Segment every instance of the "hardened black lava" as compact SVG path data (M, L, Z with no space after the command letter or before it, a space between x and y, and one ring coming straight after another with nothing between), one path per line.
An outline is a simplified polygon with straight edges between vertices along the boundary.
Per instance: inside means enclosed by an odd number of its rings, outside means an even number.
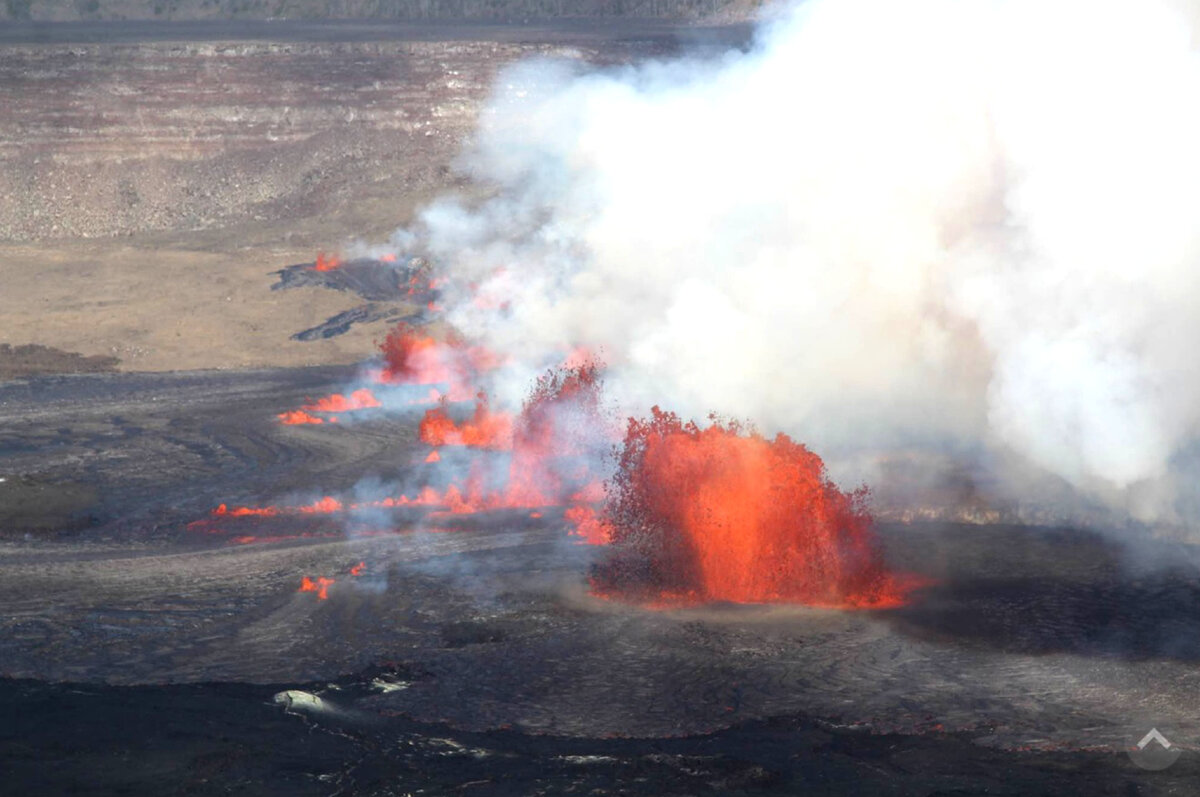
M318 426L281 426L275 414L346 386L358 371L353 368L50 376L0 384L0 701L0 793L329 794L622 792L632 794L756 793L773 794L1186 794L1194 781L1195 728L1189 715L1200 633L1200 569L1184 547L1142 546L1138 562L1108 537L1069 529L949 524L878 524L888 566L925 580L907 607L870 613L735 604L667 611L613 602L591 594L587 576L599 550L570 538L560 510L484 512L457 516L421 506L352 509L447 478L465 462L451 453L431 464L415 435L421 404ZM1186 753L1167 773L1143 773L1125 758L1128 741L1157 726ZM308 506L325 495L339 499L339 512L262 517L212 513L218 504ZM330 579L326 598L300 588L305 577Z

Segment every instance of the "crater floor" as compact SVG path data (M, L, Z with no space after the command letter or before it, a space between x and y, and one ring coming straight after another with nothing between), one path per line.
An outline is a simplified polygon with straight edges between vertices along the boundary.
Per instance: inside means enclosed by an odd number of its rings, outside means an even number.
M351 369L50 376L0 384L0 466L6 511L0 548L0 669L7 701L54 704L59 712L133 711L129 750L150 743L135 730L165 704L205 717L214 735L228 722L291 738L311 725L331 735L311 765L356 780L364 770L340 759L346 744L384 768L420 764L440 779L442 757L483 746L503 774L545 754L582 781L624 776L664 749L655 778L684 792L696 786L689 756L712 753L703 763L773 787L824 766L806 757L815 749L837 749L852 773L871 749L953 758L923 773L951 771L989 784L988 766L1032 768L1033 783L1067 783L1085 763L1126 783L1143 778L1121 752L1151 725L1167 731L1189 756L1200 733L1190 707L1200 659L1197 567L1185 549L1162 551L1175 565L1136 567L1110 540L1073 530L943 524L885 524L879 528L891 566L924 575L930 582L905 609L844 613L791 607L723 606L664 612L597 599L588 593L587 567L601 549L575 544L555 513L496 512L446 520L415 510L259 518L212 516L216 503L306 503L321 495L350 496L364 475L417 478L425 451L414 441L416 415L364 413L356 422L312 427L281 426L274 414L347 383ZM744 757L758 739L800 750L767 766ZM320 697L292 705L287 725L272 697L289 689ZM11 736L1 754L21 760L42 754ZM325 599L298 589L304 577L333 579ZM197 730L185 759L215 743ZM400 757L379 739L411 741ZM958 771L964 760L981 761L976 776Z

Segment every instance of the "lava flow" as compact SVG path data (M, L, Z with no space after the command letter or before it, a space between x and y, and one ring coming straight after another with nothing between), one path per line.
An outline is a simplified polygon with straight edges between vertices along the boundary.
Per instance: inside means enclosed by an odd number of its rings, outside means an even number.
M341 267L342 261L336 256L327 257L322 251L317 256L316 260L313 266L313 270L321 272L331 271Z
M655 408L649 420L631 420L609 499L600 518L584 518L611 539L611 557L595 569L592 584L599 594L665 606L720 601L743 603L790 602L837 608L881 608L902 605L911 583L885 569L874 542L865 489L843 494L828 478L821 458L781 433L772 440L716 420L706 429Z
M294 410L281 413L277 416L280 422L285 425L314 425L337 422L337 417L332 417L327 420L323 418L316 416L304 410Z
M344 508L343 504L335 498L327 496L311 504L298 506L274 506L254 507L242 506L230 508L224 502L211 512L213 516L247 517L251 516L268 517L291 514L307 515L316 514L328 514L340 511Z
M369 389L357 389L347 396L340 394L333 394L309 404L303 405L301 409L310 412L325 412L325 413L350 411L380 407L381 403Z
M471 418L458 424L449 415L445 400L437 407L426 411L419 425L419 439L430 446L462 446L502 450L511 448L513 440L512 419L507 413L494 413L490 410L486 393L480 392L477 396L475 409Z
M655 408L647 421L630 419L615 474L605 486L606 464L620 436L602 407L602 368L585 349L572 353L565 364L539 377L517 417L491 409L484 391L478 391L473 415L460 421L451 416L450 401L498 363L489 353L453 337L438 341L401 324L382 345L386 366L380 381L447 386L448 394L420 420L419 440L432 447L424 462L439 468L438 447L453 446L508 454L506 473L498 473L483 453L470 463L461 479L440 490L427 485L416 493L345 505L330 496L307 506L217 507L214 517L270 517L387 508L427 508L432 516L465 514L496 510L561 508L572 535L580 542L609 547L604 559L593 569L592 584L596 595L657 606L676 606L718 601L745 603L787 602L838 608L881 608L902 605L915 582L886 570L875 543L864 489L844 494L828 478L821 458L783 434L769 440L738 425L715 420L706 429ZM368 389L306 403L291 422L323 422L314 413L342 412L381 405Z
M452 485L442 493L427 487L415 498L401 498L388 505L434 505L453 515L503 509L535 509L558 506L567 507L568 520L594 513L590 505L603 500L602 462L614 439L602 413L600 367L591 361L569 368L551 369L539 379L516 420L491 414L482 395L471 421L456 425L440 409L427 412L421 427L421 440L433 444L456 444L485 449L506 448L512 450L505 483L491 487L484 485L484 474L479 462L472 465L463 485ZM606 541L589 527L573 532L585 542L600 543Z
M302 578L301 585L298 591L303 592L316 592L318 600L324 600L328 599L328 587L337 582L333 578L319 577L315 579L306 576Z
M298 410L287 411L278 415L279 421L285 425L295 425L337 423L338 419L335 415L325 419L312 413L331 413L346 412L381 407L381 403L370 390L364 388L353 391L349 396L341 394L333 394L304 405Z

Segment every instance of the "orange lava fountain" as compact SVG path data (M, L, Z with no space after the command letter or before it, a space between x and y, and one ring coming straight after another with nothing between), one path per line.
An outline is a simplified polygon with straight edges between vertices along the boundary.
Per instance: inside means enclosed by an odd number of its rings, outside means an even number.
M608 541L597 523L585 526L578 519L595 516L593 505L605 499L601 475L595 470L615 440L601 410L601 369L590 362L573 367L554 369L540 377L517 419L491 413L482 395L471 420L457 425L440 408L427 412L420 429L421 440L432 445L459 445L488 449L511 448L512 454L505 485L487 489L479 462L472 465L464 482L439 491L428 486L412 497L387 498L369 504L376 507L428 506L449 514L464 514L502 509L536 509L562 505L576 528L573 534L583 542L598 544ZM439 462L436 449L425 459L428 463Z
M630 420L612 494L601 517L585 518L594 533L608 532L614 555L596 569L592 584L599 594L666 606L717 601L744 603L791 602L838 608L882 608L902 605L912 581L887 572L875 544L865 488L846 494L829 481L821 457L782 434L769 440L734 424L715 422L707 428L682 423L676 415L654 408L649 420Z
M430 446L463 446L502 450L511 448L513 440L512 417L506 413L494 413L490 411L486 393L480 392L477 396L475 411L470 419L458 424L449 415L445 404L426 411L419 425L419 439Z
M614 441L610 424L606 422L601 404L602 382L600 365L593 361L585 361L577 365L550 370L538 379L516 423L513 434L513 454L507 491L511 505L534 507L599 501L604 495L601 476L594 470Z
M468 345L454 335L442 340L419 332L407 323L399 323L379 346L385 365L376 375L377 381L388 384L446 385L446 398L451 401L471 400L475 392L471 385L478 373L495 368L499 362L497 357L482 347Z

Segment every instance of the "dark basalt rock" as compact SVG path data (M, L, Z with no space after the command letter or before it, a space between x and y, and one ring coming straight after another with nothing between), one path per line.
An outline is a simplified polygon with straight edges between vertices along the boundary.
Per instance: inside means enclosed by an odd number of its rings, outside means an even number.
M337 314L318 325L293 334L292 339L306 342L330 338L346 333L353 325L407 319L425 320L427 306L438 299L438 293L429 286L430 271L427 262L419 258L412 258L402 262L387 262L371 258L357 258L325 270L318 270L315 263L295 264L274 272L279 278L271 290L315 287L353 293L367 300L365 304Z

